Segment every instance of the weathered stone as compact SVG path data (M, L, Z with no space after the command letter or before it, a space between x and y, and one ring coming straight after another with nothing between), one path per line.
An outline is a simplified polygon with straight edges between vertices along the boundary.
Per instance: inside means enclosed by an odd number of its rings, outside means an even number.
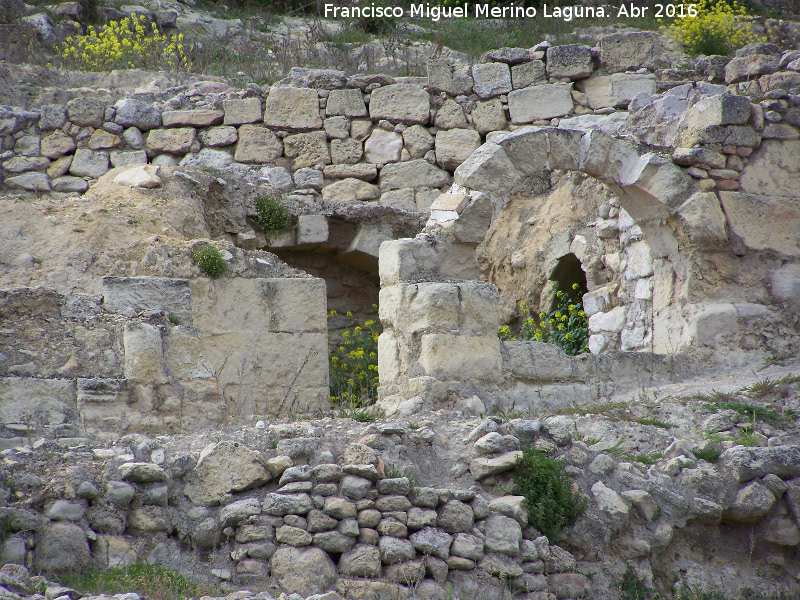
M241 444L232 442L220 442L206 447L201 453L195 470L199 479L198 484L187 486L185 492L194 503L217 503L226 493L242 491L262 485L272 478L262 464L258 453L249 450Z
M520 451L509 452L494 458L479 458L475 459L470 462L470 470L472 475L475 480L479 480L489 476L504 472L515 468L522 456L521 450Z
M449 556L450 546L453 540L453 536L432 527L427 527L410 536L411 541L414 547L419 553L427 555L433 555L445 559Z
M425 127L418 125L413 125L402 132L405 147L408 151L412 159L419 159L425 156L426 153L434 147L434 138Z
M367 140L364 145L364 154L367 161L373 164L378 164L382 165L399 161L403 144L403 139L401 134L391 131L385 131L381 129L375 129Z
M28 191L32 191L41 192L50 191L51 187L51 181L47 174L43 173L23 173L25 174L5 178L3 183L12 189L22 189Z
M544 63L540 60L535 60L528 62L519 64L512 67L511 69L513 89L520 89L535 84L543 84L547 82L547 77Z
M451 500L438 510L438 527L449 533L453 533L466 532L470 531L474 522L474 514L471 507L457 500Z
M69 172L75 176L81 177L86 176L94 178L98 178L104 174L109 170L109 155L102 152L96 152L86 149L78 149L75 154L71 164Z
M326 186L323 190L323 201L336 203L341 202L367 201L376 199L380 197L380 191L378 187L359 179L351 178L346 178Z
M254 123L262 120L262 113L261 100L258 98L247 98L243 99L229 99L223 101L224 115L223 123L226 125L238 125Z
M162 184L162 180L156 173L160 167L152 165L141 165L127 168L122 172L117 175L114 179L115 184L126 187L133 187L149 189L160 187Z
M792 197L776 197L723 191L718 194L727 219L729 230L740 238L746 247L755 250L772 250L788 256L800 256L800 229L798 225L800 218L800 201ZM781 219L775 218L780 214Z
M149 103L132 99L123 99L115 104L115 111L114 122L119 125L127 128L134 127L140 131L147 131L161 127L162 123L161 117L161 113L156 107Z
M326 107L326 114L329 116L342 116L352 118L366 117L368 113L360 90L352 89L337 89L331 91L328 97Z
M508 93L513 89L511 83L511 73L508 65L503 63L485 63L473 65L473 91L482 99L486 99Z
M753 79L762 75L774 73L778 69L779 63L779 57L763 54L753 54L745 56L735 57L725 66L725 82L730 84Z
M457 66L446 60L441 59L428 61L428 88L433 92L444 92L452 96L464 94L469 94L472 90L473 82L472 78L467 69L461 66Z
M484 135L493 131L500 131L506 129L508 124L502 104L500 100L496 98L478 103L471 113L472 123L479 134Z
M414 547L410 541L386 536L380 538L378 546L381 562L388 565L413 560L415 556L415 551Z
M264 111L264 123L269 127L303 132L322 128L322 120L319 113L318 95L315 89L288 87L273 87L267 98Z
M38 124L40 131L50 131L59 129L64 126L67 120L67 114L66 107L60 104L46 104L40 108L41 114Z
M711 248L716 247L727 240L726 223L725 215L722 211L717 194L697 192L678 208L678 213L685 224L688 235L691 241L701 247Z
M770 140L764 142L749 158L748 164L742 172L739 180L742 192L768 196L783 196L787 198L797 198L796 182L800 176L800 141L774 141Z
M274 581L289 594L296 593L306 597L324 592L332 587L336 580L336 567L326 553L318 548L284 548L275 551L270 562L270 570Z
M519 564L512 558L503 554L487 553L479 563L479 566L489 573L493 575L509 577L518 577L523 574L523 570Z
M652 95L656 93L656 85L655 76L651 74L616 73L609 76L602 76L581 80L578 84L578 89L586 94L589 107L595 109L617 107L626 108L634 98L641 93Z
M466 116L463 107L453 100L449 99L438 110L433 124L440 129L467 128L467 123Z
M329 553L338 554L342 554L348 552L354 547L356 542L355 538L343 534L337 531L329 531L322 533L318 533L313 536L312 545L320 548Z
M584 78L590 76L593 71L591 50L586 46L575 44L570 45L556 46L549 47L546 52L547 70L548 77L566 77L574 80Z
M585 596L593 588L588 578L584 575L576 573L559 573L547 576L547 583L548 587L553 593L557 599L577 598Z
M481 138L479 132L469 129L451 129L438 132L435 139L436 161L444 168L448 170L453 171L467 159L481 144Z
M287 525L279 527L276 531L276 541L280 544L285 544L297 547L309 546L312 541L312 537L309 532L299 528Z
M754 482L739 490L732 504L724 513L724 517L729 520L738 522L753 523L768 513L776 501L775 495L769 489L757 482Z
M165 129L157 129L151 130L147 137L146 144L147 150L152 153L184 154L189 151L196 138L196 130L192 127L183 127L185 128Z
M78 525L63 523L55 523L45 528L37 542L34 555L34 565L38 571L61 573L80 571L88 567L91 559L89 547L85 532Z
M789 479L800 476L800 446L748 447L736 446L723 452L719 460L719 465L725 470L731 473L738 482L744 482L770 474L774 474L783 479Z
M214 147L231 145L237 142L238 138L238 133L236 127L224 126L211 127L200 132L199 137L201 142L206 146Z
M341 575L347 576L377 578L381 576L381 553L378 547L370 545L364 545L360 544L342 555L339 561L339 571Z
M68 102L66 106L68 119L72 123L81 127L92 127L96 129L101 127L103 121L105 109L105 105L101 100L92 98L78 97Z
M599 42L601 57L601 66L605 72L618 72L652 66L655 59L658 42L657 34L653 32L626 32L607 35L602 37Z
M292 168L297 169L305 167L309 167L318 164L329 164L331 160L326 134L322 131L314 131L314 132L294 134L283 139L284 153L289 158L294 158Z
M123 479L138 483L147 483L167 481L167 473L159 466L153 463L133 462L120 465L119 472Z
M486 527L485 531L486 537L485 545L487 550L507 554L510 556L518 556L520 552L520 545L522 538L522 532L520 524L514 519L499 515L491 515L486 520Z
M534 85L508 93L508 104L511 121L515 124L524 124L543 119L549 119L566 115L572 111L574 105L571 93L571 84L549 84L545 85Z
M374 121L385 119L395 123L412 124L427 124L430 116L430 96L420 87L408 84L395 84L376 89L371 95L369 107L370 118Z
M414 187L440 188L450 183L450 177L447 172L433 165L422 159L405 162L388 164L380 171L380 187L382 191Z
M69 136L60 131L56 131L50 135L41 139L41 154L46 157L54 160L64 155L72 152L76 147L74 140Z

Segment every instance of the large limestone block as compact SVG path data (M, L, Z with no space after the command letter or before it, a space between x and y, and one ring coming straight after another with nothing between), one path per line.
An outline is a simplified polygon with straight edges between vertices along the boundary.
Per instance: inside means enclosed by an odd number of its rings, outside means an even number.
M78 177L82 177L86 176L94 178L98 178L105 174L109 169L109 154L102 152L98 152L83 148L77 150L71 163L69 173Z
M762 75L774 73L779 67L779 57L763 54L750 54L750 55L735 57L725 66L725 82L731 84L754 79Z
M322 120L320 116L318 96L316 90L306 88L284 87L272 87L266 101L264 113L264 122L266 126L295 131L310 131L322 128Z
M472 74L474 82L473 87L475 93L482 99L486 99L508 93L512 90L511 74L509 66L504 63L495 62L474 65Z
M800 198L750 194L739 192L720 192L719 196L725 213L730 231L741 239L745 246L754 250L771 250L787 256L800 256Z
M294 158L292 168L297 169L313 166L319 164L330 164L331 160L327 137L324 131L312 131L314 132L302 133L288 136L283 140L285 155L289 158Z
M76 407L76 386L74 381L70 379L46 379L22 377L5 377L0 379L0 420L4 423L23 423L30 422L55 425L64 423L70 411ZM32 403L30 398L36 398L36 402Z
M502 376L502 363L499 340L496 335L476 336L457 335L433 333L422 335L419 361L426 374L434 376L465 377L472 379L486 381L498 381Z
M34 564L37 571L51 573L68 573L79 572L89 567L91 559L89 546L86 534L81 527L74 524L56 523L47 527L42 534L38 537L34 557Z
M466 115L462 106L451 99L447 99L444 104L437 112L434 123L437 128L442 129L467 128L467 124Z
M196 130L192 127L183 127L185 128L165 129L157 129L150 131L147 137L146 146L151 153L157 153L184 154L189 151L196 138Z
M449 171L453 171L467 159L481 144L481 139L480 135L477 131L470 129L451 129L447 130L441 130L436 134L435 143L436 159L438 164Z
M138 313L148 311L163 310L165 314L173 315L179 318L182 324L190 325L192 321L191 292L189 281L184 279L177 279L150 277L121 277L107 276L102 279L103 304L106 310L116 313L121 313L130 307Z
M185 380L212 377L213 369L205 356L203 344L202 332L197 328L186 325L181 325L171 329L166 339L165 359L168 372L181 380Z
M75 150L76 145L73 139L59 130L41 139L41 154L46 157L54 160Z
M384 191L388 190L423 187L432 188L440 188L451 183L450 175L445 171L421 159L404 162L388 164L380 170L380 188Z
M626 108L637 94L642 93L652 95L656 94L656 83L655 76L651 74L616 73L609 76L594 77L580 81L578 85L579 90L586 94L589 106L594 109L617 107Z
M214 127L201 131L199 135L200 141L206 146L216 147L219 146L228 146L237 142L238 138L238 132L236 128L227 125Z
M523 341L519 342L505 342L504 344L509 354L512 372L516 378L537 381L568 380L573 378L573 367L572 362L561 349L554 345L531 341Z
M380 191L378 187L362 180L350 177L340 180L323 188L323 201L338 203L342 202L365 201L375 200L380 197Z
M222 123L224 115L224 111L220 110L200 109L195 110L164 111L162 114L162 121L163 127L182 127L186 126L193 127L206 127Z
M491 515L486 519L485 528L485 536L486 534L485 546L488 551L498 552L512 556L518 556L520 553L520 545L522 541L522 532L520 524L516 520L506 516L496 515Z
M428 87L433 92L445 92L452 96L468 94L472 91L473 84L473 80L466 67L456 66L449 61L442 59L430 60L428 63Z
M7 177L3 183L11 189L21 189L29 191L35 191L39 192L50 191L51 187L51 182L49 176L44 173L34 173L33 172L11 177Z
M96 129L102 126L105 109L105 103L101 100L93 98L83 97L78 97L68 102L66 106L68 119L72 123L81 127L92 127Z
M484 135L490 132L504 130L509 126L500 99L493 99L476 103L476 107L472 110L471 115L472 123L479 134Z
M750 156L749 161L739 179L742 192L770 196L783 196L789 198L800 198L800 191L797 186L800 181L800 140L779 141L775 140L765 140L757 150Z
M580 170L602 181L608 185L614 186L619 183L621 170L637 163L639 155L635 148L627 142L610 136L598 130L592 130L585 133L581 139L579 162ZM630 216L638 218L635 214ZM626 205L626 210L631 211Z
M658 43L658 35L653 32L632 32L628 33L619 33L603 36L600 40L599 44L601 56L601 66L605 72L618 72L652 66L657 53Z
M546 56L546 65L548 77L566 77L574 80L584 78L589 76L593 73L592 57L590 49L586 46L577 44L569 44L571 45L553 46L547 49Z
M304 597L322 593L332 588L337 578L337 571L336 566L325 552L318 548L301 548L281 547L273 555L270 563L272 578L277 585L288 594L299 594Z
M405 146L409 153L412 159L418 159L424 157L425 154L434 147L434 137L429 133L428 129L420 125L415 125L406 129L402 134Z
M384 287L403 282L413 283L430 280L431 275L449 279L474 280L479 278L479 272L476 254L472 247L461 244L440 243L435 246L426 240L404 239L384 242L380 248L379 259L381 286Z
M159 330L154 326L144 323L133 322L125 325L123 340L125 354L124 363L124 375L129 382L156 385L167 382L164 365L161 335Z
M380 381L385 385L395 381L402 375L402 362L400 358L400 352L397 338L391 330L387 330L380 334L378 342L378 365Z
M466 281L457 284L459 293L459 326L462 333L488 335L494 333L499 327L499 295L497 289L493 284L479 281Z
M331 90L327 100L326 109L327 116L342 116L352 118L366 117L368 115L361 91L357 89L343 89L339 90Z
M492 143L496 144L502 148L517 171L528 176L538 175L543 176L548 164L548 129L535 127L523 127L512 132L501 134L492 138Z
M192 281L193 323L203 331L206 357L213 367L224 396L232 399L242 414L274 412L286 414L322 409L329 402L326 318L326 297L324 281L312 278L282 279L228 279L212 280L203 278Z
M369 107L370 118L374 121L385 119L397 123L412 124L427 124L430 116L430 95L419 86L408 84L395 84L376 89L371 95Z
M162 123L160 110L151 104L142 101L126 98L118 102L115 106L115 113L114 122L119 125L125 127L135 127L141 131L147 131L161 127Z
M184 490L189 499L196 504L215 504L224 498L227 493L244 491L264 484L272 478L263 465L260 454L245 448L243 444L227 441L214 444L210 444L201 453L194 471L198 479L197 483L189 485Z
M379 316L384 325L393 327L407 335L428 331L448 332L459 327L459 290L455 283L432 283L402 284L380 289Z
M258 98L247 98L243 99L231 99L222 101L225 115L223 122L226 125L238 125L254 123L258 122L262 120L262 111L261 100Z
M642 219L666 215L669 209L677 208L688 196L692 188L692 180L684 170L674 165L672 161L664 157L651 153L646 153L633 162L623 163L619 173L619 182L629 200L624 206L631 216L637 219Z
M508 94L508 104L511 121L515 124L526 124L534 121L559 117L569 114L574 106L571 92L572 84L546 84L530 86L519 90L515 90Z
M465 161L454 172L455 183L474 190L502 196L508 194L519 181L521 176L507 156L503 148L491 142L487 142L481 146Z
M697 192L679 207L677 212L684 224L685 230L692 243L702 248L711 248L718 247L727 241L726 218L722 211L718 197L713 193Z
M742 483L770 474L774 474L784 479L790 479L800 476L800 446L794 445L785 445L772 447L749 447L737 446L728 449L720 455L719 464L722 469L731 474L738 482Z
M378 267L377 261L380 247L382 243L393 239L392 231L379 223L362 223L346 250L339 255L339 259L363 271L372 272L376 271Z
M238 141L234 157L236 161L250 163L272 163L283 154L283 143L273 132L266 128L254 125L244 125L239 128L238 135Z
M382 165L399 161L403 147L403 138L401 134L393 131L387 131L380 129L375 129L366 141L364 145L364 154L367 161L373 164Z

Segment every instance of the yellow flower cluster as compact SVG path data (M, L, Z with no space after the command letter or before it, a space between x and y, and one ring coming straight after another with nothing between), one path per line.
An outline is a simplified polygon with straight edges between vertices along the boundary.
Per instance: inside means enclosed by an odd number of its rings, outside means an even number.
M734 0L729 4L720 0L693 0L697 10L697 17L677 19L668 28L673 37L689 51L694 54L717 55L728 55L745 45L761 41L760 37L753 33L748 22L746 9Z
M520 303L522 321L521 334L521 339L556 344L568 355L574 355L588 351L588 320L586 314L582 308L581 299L584 292L576 282L568 293L557 289L556 296L558 304L552 312L548 313L542 312L537 315L532 315L525 302ZM511 329L507 325L500 328L498 333L500 338L504 340L517 341L511 335Z
M105 27L98 29L91 25L87 29L86 34L75 37L68 37L59 48L59 53L67 64L84 70L97 71L114 69L139 68L181 70L188 70L190 66L183 34L171 35L160 33L155 23L150 23L149 28L145 16L134 14L119 21L111 21Z
M379 384L377 358L377 343L380 332L378 324L373 320L366 320L362 327L356 318L353 326L342 331L341 336L343 340L339 345L329 344L330 388L330 400L336 406L346 406L350 408L360 408L373 404L377 399L377 389ZM337 312L333 310L328 313L329 319L337 316ZM352 313L347 311L346 316L352 318Z

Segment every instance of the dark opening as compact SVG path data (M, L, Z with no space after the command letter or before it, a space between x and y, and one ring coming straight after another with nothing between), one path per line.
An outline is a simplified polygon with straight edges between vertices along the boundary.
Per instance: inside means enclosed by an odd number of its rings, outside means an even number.
M586 293L587 289L587 282L586 275L579 260L574 254L571 253L559 258L558 263L549 276L549 280L557 285L558 289L563 291L578 300L582 294ZM550 310L554 310L558 302L554 294ZM578 293L574 292L572 288L574 284L578 284L579 288Z

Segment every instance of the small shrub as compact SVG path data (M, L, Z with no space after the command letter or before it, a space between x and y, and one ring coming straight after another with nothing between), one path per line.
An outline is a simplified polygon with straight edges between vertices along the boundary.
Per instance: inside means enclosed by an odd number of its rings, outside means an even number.
M522 448L522 458L514 473L515 494L524 496L530 524L551 539L557 539L560 533L573 525L586 506L586 500L572 490L572 483L564 471L563 461L552 459L545 451L528 446Z
M189 62L183 40L183 34L169 36L159 32L154 22L148 28L145 16L135 14L118 21L112 21L102 28L97 28L92 25L88 26L86 34L68 38L57 49L67 65L83 70L98 71L133 68L180 70L188 70Z
M703 460L710 463L716 463L719 458L721 454L721 450L713 448L697 448L692 451L696 458Z
M650 454L640 454L634 457L635 461L646 465L650 465L654 464L664 456L662 452L655 452Z
M697 10L697 17L677 18L668 28L671 35L692 54L719 55L730 55L736 50L748 44L762 40L752 32L746 20L748 11L734 0L696 0L694 4ZM687 14L691 5L683 4Z
M292 224L292 216L287 207L278 199L272 196L264 196L256 199L256 214L252 219L264 232L269 241L270 237L275 234L285 230Z
M215 247L210 244L206 244L193 251L193 259L202 273L213 279L219 278L227 269L227 265L220 252Z
M572 285L571 291L566 292L555 287L558 303L555 309L548 314L543 312L536 316L531 314L529 309L525 303L521 303L523 323L521 330L521 339L526 340L533 340L557 345L568 355L572 356L582 353L588 352L588 319L579 300L584 292L577 283ZM500 338L515 341L508 326L502 326L499 331Z
M342 342L338 345L329 343L330 378L330 398L334 406L343 405L355 409L372 405L377 399L377 389L379 384L377 358L377 344L380 331L376 320L367 320L362 327L356 318L353 326L342 331ZM329 319L336 316L337 312L333 310L328 315ZM347 316L352 318L352 313L348 312Z
M180 317L172 313L169 313L168 318L171 324L177 326L181 325L181 321Z

